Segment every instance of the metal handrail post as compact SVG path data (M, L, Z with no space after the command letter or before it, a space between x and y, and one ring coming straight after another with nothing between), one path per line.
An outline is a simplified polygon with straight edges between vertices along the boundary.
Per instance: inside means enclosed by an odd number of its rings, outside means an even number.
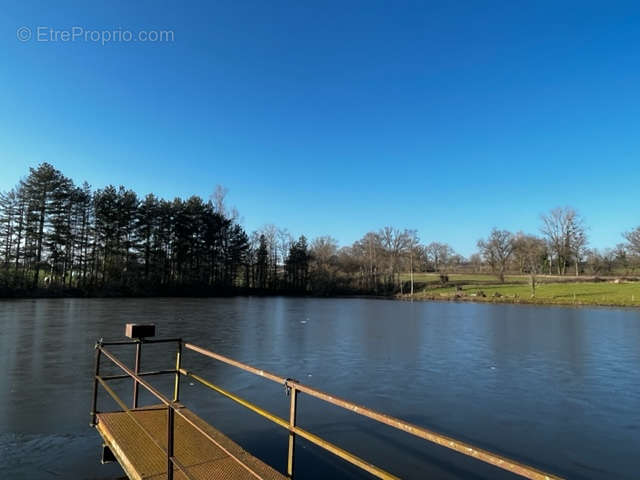
M142 342L138 338L136 345L135 363L134 368L134 372L137 376L140 372L141 354ZM134 378L133 383L133 400L132 404L134 409L138 407L139 388L138 383Z
M181 365L182 347L182 343L181 339L178 343L176 355L176 369L174 386L174 390L173 401L178 402L179 400L180 386L180 371Z
M287 475L291 478L293 478L294 466L295 438L296 434L295 433L297 408L297 400L298 390L293 386L290 387L287 385L288 392L290 396L290 404L289 427L288 453L287 468Z
M95 427L96 425L97 406L98 384L98 380L100 364L101 352L101 341L98 341L95 346L95 355L94 374L93 391L91 412L90 413L91 417L91 421L90 426Z
M174 445L174 409L172 403L167 406L168 411L167 432L167 480L173 480L173 467Z

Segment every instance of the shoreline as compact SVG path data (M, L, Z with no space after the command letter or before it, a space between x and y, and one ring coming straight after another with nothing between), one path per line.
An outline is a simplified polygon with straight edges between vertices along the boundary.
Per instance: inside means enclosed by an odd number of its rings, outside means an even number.
M475 297L463 296L431 295L426 296L422 295L412 297L408 294L398 294L392 299L405 302L436 302L488 304L512 305L554 307L591 308L614 308L632 310L640 310L640 305L631 305L620 303L601 303L579 302L549 301L542 299L532 301L503 296L504 297Z
M63 299L73 298L86 299L141 299L164 298L221 298L244 297L278 297L328 299L359 299L386 300L408 302L443 302L489 304L568 307L579 308L607 308L640 309L640 305L632 305L616 302L595 302L573 301L539 298L532 299L506 295L498 296L475 296L460 294L426 294L422 292L414 293L413 297L409 294L372 295L362 294L339 294L329 295L295 294L291 292L253 292L249 291L200 293L188 294L161 292L154 294L138 294L116 295L103 292L95 294L76 294L66 291L43 292L39 291L24 295L0 296L0 302L14 300Z

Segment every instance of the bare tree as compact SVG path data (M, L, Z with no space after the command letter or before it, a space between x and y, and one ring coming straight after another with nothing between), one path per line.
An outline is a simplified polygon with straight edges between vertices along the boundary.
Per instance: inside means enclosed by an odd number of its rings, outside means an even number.
M310 272L312 288L313 292L330 292L335 286L338 269L338 244L336 240L329 236L322 236L314 239L311 244L310 248L311 264L311 272Z
M623 235L627 242L624 246L630 257L627 260L628 265L634 270L640 263L640 226L633 230L625 233Z
M480 273L482 268L482 258L481 254L477 253L475 253L470 256L469 262L471 265L474 273Z
M567 216L568 232L568 239L569 249L573 257L575 268L575 273L578 277L580 273L580 264L582 261L587 247L588 241L586 233L586 228L584 220L579 214L574 211L570 211Z
M531 297L535 297L537 282L537 276L546 258L546 245L543 239L532 235L526 235L519 232L514 242L514 250L522 260L522 268L530 275Z
M222 185L218 184L213 191L209 197L213 205L215 212L221 215L226 216L227 210L225 199L228 193L228 189Z
M369 232L358 242L353 246L362 252L366 273L365 277L367 288L373 288L376 293L378 292L378 274L380 270L379 262L380 260L382 249L381 240L379 234L375 232Z
M279 228L276 233L278 255L283 265L285 262L285 260L289 254L290 249L294 242L294 238L293 237L286 228ZM285 284L289 279L285 278ZM286 270L285 275L286 277Z
M236 207L234 206L229 207L226 202L226 198L229 191L227 188L222 185L218 184L212 193L209 198L213 205L214 211L219 214L232 220L233 223L241 223L242 220Z
M601 261L603 262L604 272L611 275L614 271L616 258L616 254L614 249L610 248L605 248L601 254Z
M560 276L565 274L567 265L573 258L575 262L577 275L579 274L579 264L587 246L586 229L583 218L571 207L558 207L551 210L548 214L541 217L543 224L540 231L545 235L556 260L557 272Z
M486 241L482 239L478 241L477 245L486 261L491 265L493 271L496 272L501 283L504 283L504 276L507 265L513 251L514 243L514 239L512 234L506 230L499 230L495 227Z
M615 260L617 265L623 268L626 275L630 274L635 268L634 261L634 256L631 252L627 244L623 243L618 243L614 249L615 255Z
M518 232L514 235L513 242L513 246L512 263L516 263L518 270L521 274L525 273L526 257L526 250L524 241L527 236L522 232Z
M419 241L417 230L405 230L405 234L407 239L407 249L409 256L410 280L410 290L411 298L413 298L414 290L414 258L417 254L418 247Z
M397 279L399 284L400 269L399 269L401 257L408 247L408 236L407 231L401 231L395 228L386 226L378 234L381 240L383 248L387 258L388 270L387 284L393 289Z
M554 209L547 215L540 216L543 222L541 229L542 233L546 236L551 250L556 256L558 274L564 273L563 267L566 262L567 255L565 238L567 229L566 224L565 209L559 207Z
M433 242L425 246L425 251L429 259L432 263L435 271L438 273L443 266L447 265L450 256L454 254L453 249L446 243Z
M626 232L623 235L627 242L627 246L629 250L635 255L640 256L640 227L638 227L632 231Z
M278 228L273 224L265 224L258 232L263 235L266 241L268 252L269 265L268 272L269 283L271 288L277 288L278 280L278 274L277 276L279 262L278 245Z
M311 244L310 250L312 254L314 262L323 268L327 267L338 252L338 245L337 240L330 236L321 236L314 239Z

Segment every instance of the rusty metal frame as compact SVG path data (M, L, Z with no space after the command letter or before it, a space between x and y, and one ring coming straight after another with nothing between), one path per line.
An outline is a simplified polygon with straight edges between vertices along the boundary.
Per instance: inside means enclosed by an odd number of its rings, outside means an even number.
M189 474L173 455L174 427L174 416L178 414L209 440L224 451L256 478L260 478L253 470L178 410L180 375L189 377L208 388L215 391L276 424L288 431L287 475L292 478L294 473L295 439L299 436L379 478L387 480L394 480L398 477L317 436L297 426L296 422L298 393L302 393L441 446L531 480L562 480L559 477L473 445L348 401L295 381L232 359L179 339L159 339L141 341L105 342L99 341L96 346L91 426L96 424L98 384L102 385L118 404L167 455L167 480L173 480L173 465L190 478ZM290 396L289 419L284 419L210 382L197 374L182 368L182 356L184 348L283 385ZM126 405L107 384L107 380L130 378L134 381L133 409L137 407L137 395L138 385L142 385L167 407L167 448L160 445L137 420ZM177 342L176 369L140 373L140 343L162 343ZM110 352L103 347L107 345L137 345L136 364L133 372ZM173 400L168 399L142 377L171 373L175 375ZM100 360L103 355L124 371L123 375L100 376Z

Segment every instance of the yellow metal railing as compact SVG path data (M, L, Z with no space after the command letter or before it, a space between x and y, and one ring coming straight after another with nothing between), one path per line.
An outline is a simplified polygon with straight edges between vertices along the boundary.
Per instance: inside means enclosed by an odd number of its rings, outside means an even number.
M195 480L174 455L174 418L177 414L211 442L224 452L257 479L261 480L261 477L242 461L180 410L181 405L177 403L179 391L179 370L148 372L138 374L131 370L104 347L105 343L99 342L96 345L96 358L92 409L91 413L92 419L92 426L96 426L97 404L97 387L99 383L121 408L167 457L167 480L173 480L173 466L177 467L189 480ZM167 407L167 443L166 447L160 444L154 436L133 414L133 409L137 408L137 384L141 385ZM124 378L129 377L134 380L134 398L133 402L136 406L130 409L106 382L110 380L124 377L118 376L103 377L99 375L101 354L105 356L126 373ZM174 387L174 401L170 400L141 377L145 376L156 375L169 373L176 374L177 380ZM178 351L177 355L179 368L181 341L178 340ZM140 340L135 342L112 342L111 344L143 343ZM139 367L139 349L137 349L136 367ZM160 341L146 341L144 343L159 343Z
M286 378L232 359L178 339L171 339L178 344L175 370L165 370L154 372L138 372L141 343L160 343L160 340L140 340L125 342L97 343L96 348L96 371L94 381L93 425L95 423L97 392L97 385L101 384L125 412L130 412L126 405L105 382L110 379L131 377L134 382L134 407L137 406L137 384L141 385L167 406L168 416L168 440L166 448L159 446L167 453L168 465L167 470L169 480L174 476L171 465L175 465L189 476L173 455L173 415L177 413L217 446L226 451L218 442L184 415L175 405L179 398L180 376L190 377L206 387L230 399L289 431L287 467L287 475L293 478L295 449L295 440L297 435L381 479L397 479L394 475L318 436L301 428L296 424L297 408L297 397L300 392L436 444L528 479L537 480L561 480L559 477L473 445L348 401L313 388L290 378ZM214 384L193 372L183 368L181 364L183 348L193 351L226 364L265 378L285 386L290 397L289 419L282 418ZM137 344L135 372L131 370L103 347L112 344ZM166 398L142 377L157 374L175 374L173 402ZM122 376L100 377L99 372L100 356L101 352L127 374ZM233 458L258 478L260 477L239 459L227 452ZM151 436L140 424L147 435Z

